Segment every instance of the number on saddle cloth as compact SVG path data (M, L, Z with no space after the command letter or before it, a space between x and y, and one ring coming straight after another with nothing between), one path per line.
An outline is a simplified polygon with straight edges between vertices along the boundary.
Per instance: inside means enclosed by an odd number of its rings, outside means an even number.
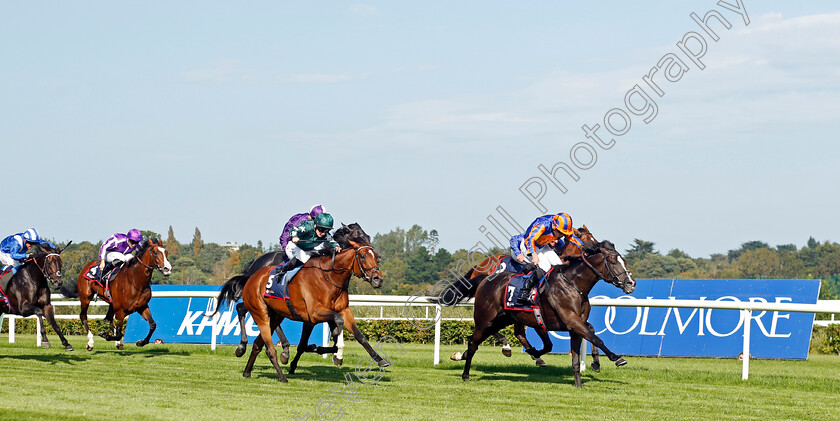
M273 268L269 274L269 277L266 286L266 291L264 295L271 298L288 299L290 298L288 288L288 286L292 278L301 270L303 266L299 266L286 272L279 281L277 278L278 274L282 269L284 265L280 265Z

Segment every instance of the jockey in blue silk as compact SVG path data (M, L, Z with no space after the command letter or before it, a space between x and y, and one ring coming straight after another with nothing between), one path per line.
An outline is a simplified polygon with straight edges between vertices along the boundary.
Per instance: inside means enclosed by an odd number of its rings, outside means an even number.
M0 273L7 271L8 269L12 269L13 273L16 273L18 267L23 264L21 262L30 256L26 253L30 248L36 245L46 244L54 248L54 246L51 242L41 239L37 229L31 228L24 232L12 235L7 237L0 242L0 269Z
M511 237L511 254L519 263L525 263L530 255L530 263L537 266L526 282L519 298L520 302L534 304L530 299L531 289L545 274L553 265L558 265L563 263L555 251L555 247L565 245L564 236L582 248L582 241L574 235L572 219L567 213L559 213L555 215L543 215L534 220L526 230L524 235Z

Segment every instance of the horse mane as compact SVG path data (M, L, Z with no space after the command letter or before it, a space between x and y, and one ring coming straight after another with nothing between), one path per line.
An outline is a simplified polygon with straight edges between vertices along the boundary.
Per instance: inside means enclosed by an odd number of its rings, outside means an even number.
M35 249L34 257L39 257L44 256L51 253L57 253L60 251L59 250L45 243L46 244L39 244Z
M136 251L135 258L131 259L128 263L124 265L124 268L128 268L133 266L133 265L137 264L146 252L155 244L153 239L147 239L147 240L139 242Z

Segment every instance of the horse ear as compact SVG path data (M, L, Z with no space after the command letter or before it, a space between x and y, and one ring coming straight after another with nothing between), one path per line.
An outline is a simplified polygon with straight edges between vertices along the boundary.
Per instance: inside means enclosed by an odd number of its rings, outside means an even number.
M348 241L353 248L358 248L363 246L352 240L348 240Z
M341 226L342 224L342 228L346 228L347 227L342 221Z

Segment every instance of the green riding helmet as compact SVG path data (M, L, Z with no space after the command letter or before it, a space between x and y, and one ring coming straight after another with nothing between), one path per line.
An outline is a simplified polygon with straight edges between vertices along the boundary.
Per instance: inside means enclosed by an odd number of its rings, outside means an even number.
M327 230L332 230L334 221L333 218L330 214L326 213L322 213L315 217L315 226Z

